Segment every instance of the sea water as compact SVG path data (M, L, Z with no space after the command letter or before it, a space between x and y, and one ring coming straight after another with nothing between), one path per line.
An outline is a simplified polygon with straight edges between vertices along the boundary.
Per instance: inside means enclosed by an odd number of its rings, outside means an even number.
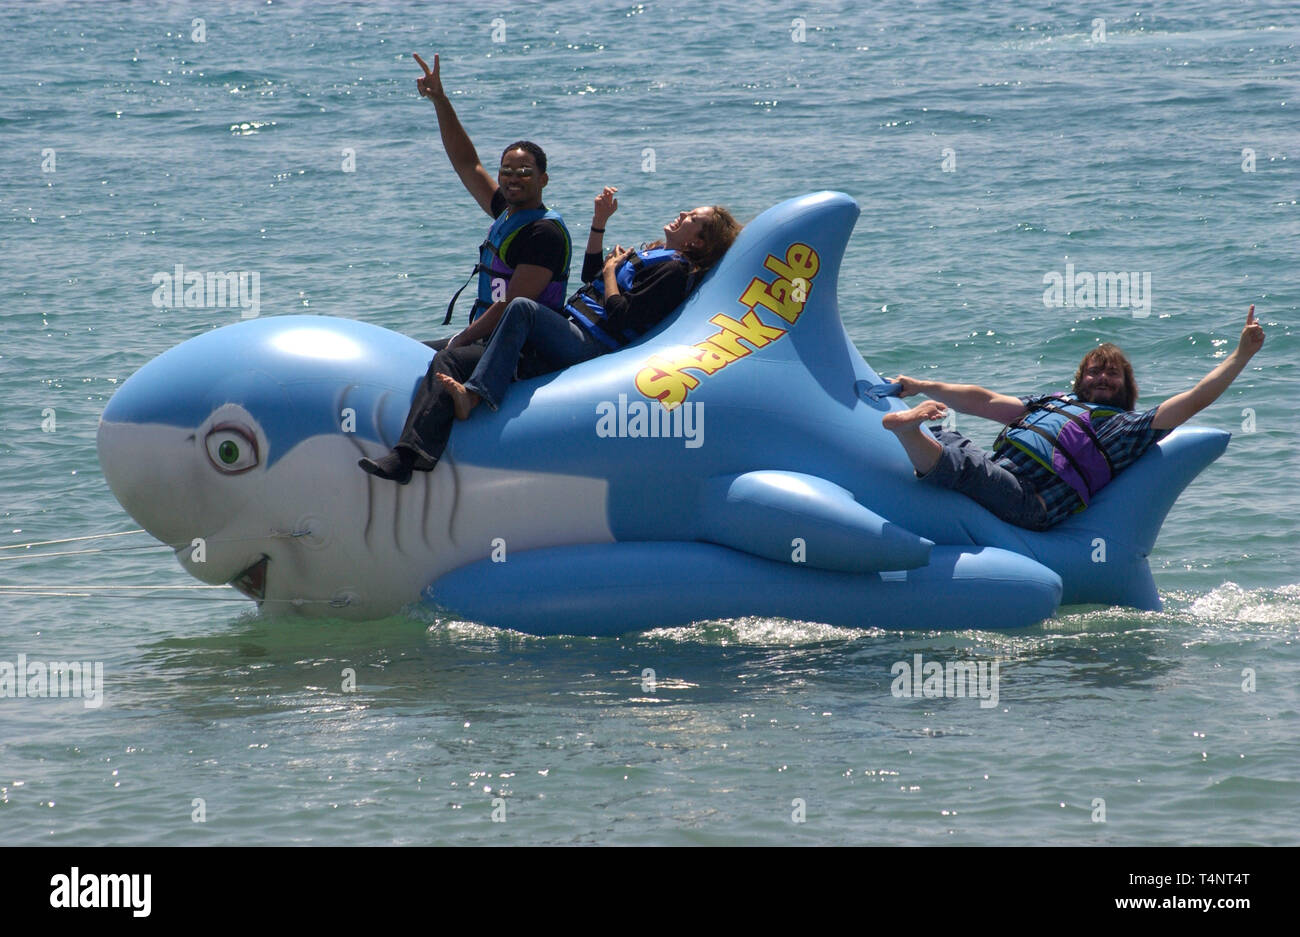
M1297 249L1300 239L1298 25L1291 3L1190 3L1087 9L1056 3L512 3L275 3L6 4L0 8L0 290L0 547L136 528L108 491L94 451L97 419L117 386L143 364L187 338L246 317L306 313L352 317L425 338L440 336L445 301L467 274L487 223L450 168L411 53L440 54L444 85L487 167L511 140L535 138L551 157L546 202L566 213L579 240L601 185L621 188L608 243L647 240L682 207L722 202L745 220L785 198L825 188L849 192L863 208L837 287L847 332L876 370L982 384L1010 394L1066 388L1081 354L1102 339L1130 353L1147 406L1192 385L1234 348L1249 304L1255 302L1268 342L1228 392L1194 422L1233 432L1231 446L1176 502L1150 559L1165 610L1075 608L1022 631L856 631L781 619L711 621L614 639L534 638L418 611L371 623L270 621L230 589L122 590L199 585L145 535L0 551L0 664L78 662L103 696L49 695L50 682L0 696L0 825L7 844L538 843L1185 844L1300 843L1299 648ZM159 286L178 270L237 274L225 296L187 305ZM1124 279L1130 295L1050 294L1086 273ZM946 676L964 665L987 668L959 693ZM972 418L958 426L986 444L997 428Z

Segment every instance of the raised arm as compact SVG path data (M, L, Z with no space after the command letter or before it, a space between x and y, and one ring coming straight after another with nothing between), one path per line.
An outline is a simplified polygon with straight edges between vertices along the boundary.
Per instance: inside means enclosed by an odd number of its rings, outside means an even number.
M484 211L491 215L492 198L498 187L496 180L481 165L476 150L458 118L443 88L440 77L439 55L435 54L432 71L418 54L412 55L424 71L424 76L416 80L420 95L434 101L443 146L459 178Z
M1171 429L1180 425L1216 400L1238 376L1250 359L1264 345L1265 333L1255 318L1255 308L1253 304L1249 307L1248 316L1236 349L1193 388L1173 396L1159 406L1152 423L1154 429Z
M595 199L593 214L586 250L586 254L600 254L603 249L603 237L608 219L617 210L618 202L615 195L619 189L612 186L605 186L602 191Z
M903 385L899 395L904 397L922 393L959 411L1006 424L1018 419L1025 411L1025 407L1018 398L998 393L977 385L961 384L922 380L900 375L892 380Z

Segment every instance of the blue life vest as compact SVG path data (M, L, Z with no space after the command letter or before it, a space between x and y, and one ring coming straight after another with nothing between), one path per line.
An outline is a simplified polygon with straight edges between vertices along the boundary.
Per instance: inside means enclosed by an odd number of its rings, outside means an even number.
M471 322L497 301L504 300L514 269L504 260L515 234L534 221L545 220L556 223L564 236L565 248L562 277L553 277L537 298L539 303L557 311L562 310L567 290L568 274L571 258L571 238L561 215L553 210L538 208L504 212L495 219L484 242L480 246L479 260L470 275L478 277L477 295L470 313ZM443 325L451 323L455 303L465 285L450 300Z
M1049 398L1033 404L1021 418L1005 427L994 443L994 457L1004 454L1010 446L1021 451L1071 487L1086 507L1093 496L1113 478L1114 472L1109 458L1092 425L1093 419L1104 419L1125 412L1118 408L1081 402L1072 395L1054 394Z
M605 330L605 289L603 276L598 276L592 283L586 284L571 297L564 311L592 336L612 350L619 348L638 338L641 333L631 328L623 329L618 336ZM615 279L621 293L630 291L635 278L642 270L670 261L683 259L677 251L665 248L659 248L646 251L635 251L616 268ZM693 280L686 287L689 294Z

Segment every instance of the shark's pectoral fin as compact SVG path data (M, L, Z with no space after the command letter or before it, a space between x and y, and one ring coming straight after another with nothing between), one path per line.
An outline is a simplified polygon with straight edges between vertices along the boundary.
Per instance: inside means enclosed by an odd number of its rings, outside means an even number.
M698 513L697 539L729 547L772 560L843 572L869 572L918 568L928 563L933 542L889 521L857 502L849 491L825 479L801 473L771 470L716 477L702 487Z
M551 547L510 554L506 563L484 559L445 574L425 590L423 599L465 618L533 634L615 635L649 628L752 615L775 616L849 627L912 628L1020 628L1052 616L1060 602L1062 585L1058 574L1021 554L995 548L934 547L930 564L914 570L859 574L833 571L757 558L750 554L705 542L627 542Z

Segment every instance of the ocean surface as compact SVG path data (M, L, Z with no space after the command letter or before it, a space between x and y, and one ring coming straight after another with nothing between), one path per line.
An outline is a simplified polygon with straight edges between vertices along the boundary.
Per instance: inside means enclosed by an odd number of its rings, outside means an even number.
M103 701L0 697L0 834L11 844L1300 844L1300 459L1300 341L1300 22L1293 3L1056 4L912 3L272 3L8 3L0 14L0 662L76 660L103 664ZM96 421L117 386L143 364L187 338L240 319L239 308L158 308L151 300L157 271L257 271L261 316L306 313L357 318L424 338L445 334L440 318L487 226L441 152L433 106L416 95L412 52L441 53L443 82L487 166L510 140L536 138L551 157L547 200L582 230L601 185L621 187L610 240L637 241L686 207L719 201L747 220L784 198L830 187L852 194L863 208L838 288L847 331L876 370L976 382L1013 394L1064 388L1085 349L1111 339L1131 355L1147 406L1190 386L1231 350L1254 302L1268 342L1229 391L1194 422L1233 431L1231 446L1175 504L1150 560L1165 610L1074 608L1023 632L856 631L780 619L713 621L614 639L534 638L419 611L368 624L264 620L233 590L126 591L197 584L147 535L11 548L136 528L108 491L95 454ZM1149 316L1131 308L1046 307L1044 275L1081 270L1150 273ZM894 664L998 661L998 701L895 696ZM973 420L967 431L986 444L997 428Z

